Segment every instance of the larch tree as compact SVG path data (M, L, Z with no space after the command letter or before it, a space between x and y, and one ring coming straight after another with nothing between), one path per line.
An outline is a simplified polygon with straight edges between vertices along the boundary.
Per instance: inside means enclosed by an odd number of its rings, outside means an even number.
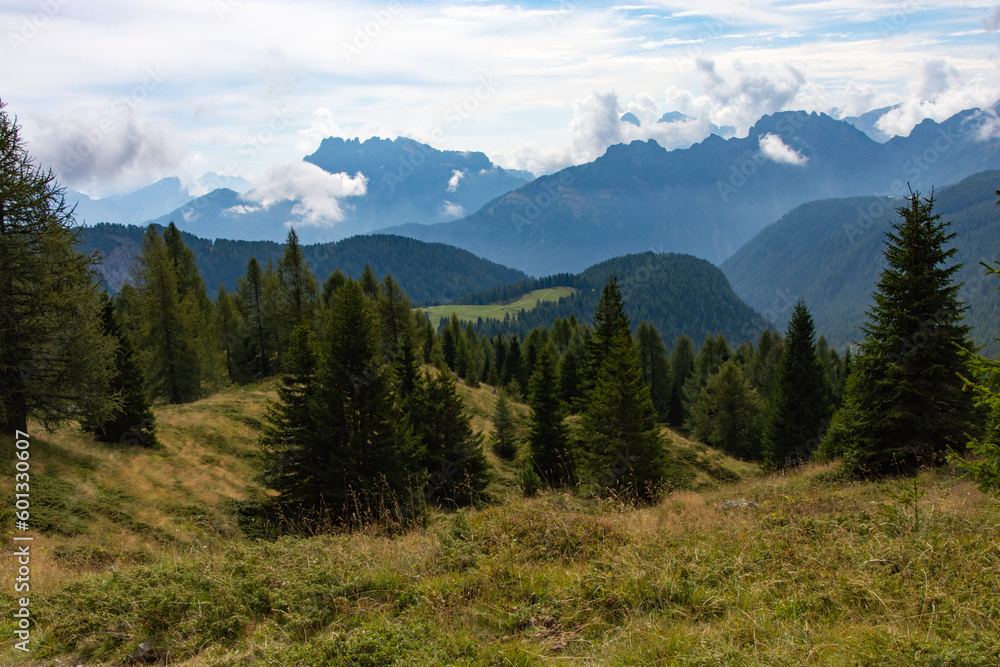
M0 301L0 418L9 430L27 431L27 418L31 416L47 427L72 419L81 409L98 418L108 417L120 407L120 401L108 390L114 371L115 340L105 334L101 323L100 288L93 269L98 257L81 254L73 218L52 172L35 165L19 135L20 128L0 100Z

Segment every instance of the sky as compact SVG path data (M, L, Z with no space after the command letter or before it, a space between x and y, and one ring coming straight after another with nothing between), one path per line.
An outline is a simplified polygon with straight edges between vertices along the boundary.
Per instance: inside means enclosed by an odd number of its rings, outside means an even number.
M705 138L715 126L732 126L739 137L762 115L792 109L823 112L839 118L890 105L901 105L882 120L881 130L904 135L925 116L940 121L963 109L993 105L1000 97L1000 4L930 0L791 0L611 3L561 0L512 3L470 0L351 3L322 0L5 0L0 10L0 99L17 119L31 155L56 172L61 184L97 197L127 192L174 174L197 191L196 179L207 172L269 183L318 147L322 137L411 137L439 149L482 151L503 168L527 169L538 175L598 158L610 144L652 138L666 148L683 148ZM692 120L657 124L657 118L668 111L681 111ZM618 120L627 111L641 119L639 127Z

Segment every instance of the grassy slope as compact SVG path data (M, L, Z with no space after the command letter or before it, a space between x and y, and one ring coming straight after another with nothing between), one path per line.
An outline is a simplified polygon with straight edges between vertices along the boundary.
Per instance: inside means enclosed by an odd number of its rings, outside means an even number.
M428 307L423 309L429 316L433 325L437 327L442 319L449 318L453 312L457 314L460 320L474 322L481 316L484 320L490 318L503 320L506 314L513 316L521 310L532 310L538 301L556 301L561 297L570 295L577 291L574 287L558 286L550 288L535 290L526 294L511 302L486 305L473 305L451 304Z
M157 409L164 448L150 452L105 448L68 429L32 442L34 514L53 528L38 538L32 564L32 610L38 620L36 653L26 657L5 647L2 664L30 664L43 655L94 656L87 664L110 663L150 637L182 665L685 665L994 665L1000 657L1000 505L945 472L923 474L918 511L887 496L904 490L901 482L851 483L837 481L829 468L812 466L788 476L770 477L674 434L670 450L687 483L700 490L674 491L655 507L631 508L563 492L520 499L510 483L515 467L498 461L497 506L479 512L433 513L428 528L395 537L369 533L251 543L235 534L224 503L254 491L255 429L272 388L225 392L193 404ZM460 389L478 430L488 429L494 398L490 387ZM724 501L745 499L759 506L728 509ZM1 577L13 581L13 560L3 560ZM13 603L9 586L0 593L4 609ZM11 637L12 624L5 613L0 631ZM3 477L0 492L10 498L10 477ZM1 444L10 461L10 440Z

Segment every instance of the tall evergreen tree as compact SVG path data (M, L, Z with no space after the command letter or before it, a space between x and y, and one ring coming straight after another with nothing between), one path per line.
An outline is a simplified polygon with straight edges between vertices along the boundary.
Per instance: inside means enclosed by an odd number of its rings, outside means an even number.
M170 403L194 401L201 393L201 369L196 337L193 330L197 323L194 311L193 292L187 292L187 298L182 299L178 290L178 276L183 277L191 290L192 274L178 271L162 236L154 225L149 225L143 239L142 248L134 270L135 286L139 296L139 317L140 327L138 341L144 363L145 374L150 394L162 397Z
M113 371L115 342L102 331L98 285L92 266L98 259L81 254L71 210L66 207L62 191L56 184L54 174L35 165L19 135L20 129L0 100L0 418L10 434L16 429L26 433L29 414L48 427L72 418L79 409L100 417L110 416L120 405L107 390Z
M106 295L102 295L102 320L104 333L117 342L114 365L114 372L109 389L121 400L121 407L109 417L84 413L80 423L83 429L94 434L98 440L145 446L155 446L155 419L145 392L144 378L132 341L119 321L113 302Z
M264 274L256 257L251 257L248 262L246 274L239 280L239 295L248 331L245 343L249 357L252 361L253 372L258 377L268 375L271 370L271 349L270 322L265 322Z
M518 421L507 392L501 388L497 393L497 399L492 416L493 423L490 434L490 439L493 450L499 457L508 460L514 460L518 450Z
M603 366L604 360L609 356L616 336L621 332L630 333L630 322L624 311L624 302L616 277L611 275L604 288L593 317L592 335L587 343L586 372L584 376L585 390L589 389Z
M403 337L412 335L412 320L410 316L411 302L403 290L391 275L386 275L381 284L377 301L382 339L382 353L388 359L393 359L399 351Z
M443 370L426 379L418 389L416 399L410 403L410 419L423 451L423 464L429 474L423 494L426 501L447 505L467 505L482 497L490 480L489 466L482 448L483 437L474 433L453 379Z
M230 382L236 382L238 377L237 372L239 366L237 358L237 345L242 339L243 324L240 311L224 284L220 284L216 299L215 311L216 317L216 329L219 334L220 346L224 354L226 365L227 376Z
M665 473L665 455L656 424L656 415L648 389L642 379L636 352L627 329L621 329L617 334L593 387L587 395L589 405L583 416L582 425L590 475L600 488L644 499L651 499L659 492Z
M277 390L278 400L268 407L262 441L268 460L264 483L278 492L278 502L287 510L317 510L330 494L328 489L331 452L329 443L320 429L316 376L318 361L308 327L300 325L292 333L286 360L286 372L282 377Z
M325 459L316 474L326 504L331 510L362 514L384 507L391 508L405 498L419 464L419 445L409 426L392 388L394 373L381 356L377 329L370 306L358 282L349 281L338 291L326 340L326 348L317 371L317 397L319 429L328 442Z
M666 422L668 417L673 389L673 382L671 376L669 362L666 351L659 333L653 325L643 321L639 326L637 333L637 347L643 380L649 388L652 401L657 413L659 421Z
M290 229L286 241L283 254L278 264L277 274L281 288L280 316L277 320L288 330L281 338L289 338L291 330L302 324L312 324L318 303L318 289L316 279L305 258L303 249L294 229Z
M760 445L761 423L765 406L755 389L744 375L739 364L731 359L722 364L718 372L709 378L708 383L691 408L691 419L694 432L697 437L732 456L747 460L759 460L761 454Z
M773 470L800 463L808 459L818 446L830 413L830 392L825 369L817 354L813 321L804 303L801 299L794 308L785 337L784 353L779 363L773 388L769 400L762 438L762 452L765 465Z
M570 442L568 429L564 417L564 410L559 397L559 389L554 358L550 346L546 345L540 351L536 363L537 367L530 383L529 404L530 408L528 442L533 462L539 476L550 486L562 486L574 483L576 474L574 458Z
M888 233L884 254L888 264L881 274L859 352L853 363L842 407L837 412L821 448L828 454L842 454L847 468L865 476L908 472L919 466L941 463L948 448L963 450L973 413L973 395L965 391L959 374L966 370L960 349L971 349L968 326L961 324L965 307L958 299L959 286L951 280L961 265L946 265L957 249L945 247L954 236L933 212L933 197L921 198L918 193L911 193L908 206L897 209L902 219L893 223L893 231Z
M696 357L692 340L686 335L681 335L675 343L671 355L670 365L672 372L673 383L670 408L668 416L668 423L672 426L679 427L684 423L687 417L688 406L686 402L685 387L694 370Z

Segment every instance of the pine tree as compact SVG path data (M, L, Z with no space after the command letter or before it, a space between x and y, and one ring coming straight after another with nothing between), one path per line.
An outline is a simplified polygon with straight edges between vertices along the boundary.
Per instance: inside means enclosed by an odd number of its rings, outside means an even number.
M658 493L665 474L665 459L663 445L657 432L656 415L648 389L642 379L637 357L631 338L627 330L619 330L615 338L594 385L587 395L588 407L583 416L583 437L587 451L589 474L603 493L612 490L617 493L643 499L651 499Z
M732 359L723 363L718 372L710 378L705 388L691 408L691 419L694 433L700 440L720 449L731 456L747 460L760 460L760 446L761 422L765 406L758 393L744 375L739 364Z
M489 466L482 449L483 437L474 433L454 381L445 371L439 371L434 377L427 377L417 391L417 398L410 403L410 419L423 451L423 464L429 474L423 493L425 501L450 505L467 505L482 497L490 480Z
M945 266L957 249L945 247L955 234L948 234L938 215L933 215L933 197L921 198L918 193L911 193L908 206L897 209L903 220L894 222L884 252L888 266L881 274L858 356L854 357L842 407L838 411L821 446L826 455L842 454L846 468L865 476L910 472L918 466L940 464L949 448L963 450L973 413L972 393L964 391L959 375L967 368L959 350L970 349L969 327L961 324L965 307L958 299L959 286L951 281L960 265Z
M668 422L671 426L680 427L686 421L688 408L684 389L694 370L695 360L695 353L692 340L686 335L681 335L675 343L671 355L670 366L672 371L673 383L670 408L668 415Z
M248 331L245 343L252 366L253 374L259 377L268 375L271 371L271 348L270 323L265 321L264 286L263 272L255 256L248 261L246 274L239 280L239 295Z
M155 445L155 419L145 392L144 377L132 342L119 321L113 302L107 295L102 295L102 321L104 333L117 342L114 363L114 372L108 389L121 400L121 407L109 417L85 414L81 419L81 425L84 430L94 434L99 441L118 442L150 447Z
M386 275L381 285L378 298L378 308L380 324L380 330L382 334L382 353L388 359L393 359L397 355L403 337L412 335L412 320L410 316L411 303L408 297L391 275Z
M511 402L505 389L498 389L497 398L492 417L493 424L490 434L490 439L493 450L499 457L508 460L514 460L518 450L518 427L516 415L512 408Z
M408 424L399 401L392 388L395 374L381 356L377 329L369 302L358 282L348 281L337 293L326 339L326 348L317 370L318 428L326 440L325 457L316 473L326 506L332 511L363 516L379 509L396 507L409 495L419 463L419 444Z
M577 347L569 346L563 355L558 365L559 383L559 396L568 409L574 412L579 411L580 402L583 397L581 370L582 358L582 352Z
M378 293L378 280L370 266L366 263L360 279L360 284L362 288L364 295L369 298L375 298Z
M141 252L135 267L135 285L139 298L139 317L140 328L138 340L150 396L161 396L170 403L180 403L195 400L201 393L201 371L199 354L193 329L196 323L191 299L182 300L178 290L178 275L186 278L190 290L191 273L179 273L163 238L154 225L150 225L144 235Z
M213 307L197 265L195 253L184 243L183 236L174 223L170 222L163 232L163 239L168 257L176 275L177 293L181 313L188 325L192 345L198 357L198 369L199 385L215 382L219 377L218 361L215 326Z
M12 435L15 429L26 433L29 414L47 427L72 419L78 409L94 415L108 416L120 406L107 390L113 371L115 341L103 334L100 315L99 287L92 268L98 257L81 254L73 218L51 171L44 171L34 164L19 135L20 129L0 100L0 419Z
M616 276L611 276L604 288L593 317L593 333L587 344L587 354L585 364L584 385L585 393L591 386L601 369L605 360L609 355L616 336L621 332L630 333L630 322L624 311L624 304Z
M283 254L278 264L277 274L281 290L278 320L287 331L279 337L287 339L292 329L303 324L312 324L318 303L318 292L317 281L305 258L303 249L294 229L290 229L286 241Z
M660 422L667 422L672 396L673 386L668 357L660 335L653 325L642 321L639 326L637 333L637 345L642 376L644 381L649 388L652 401Z
M537 367L530 383L529 403L530 409L528 443L534 464L539 476L550 486L562 486L574 483L576 474L574 458L564 417L564 410L560 400L555 363L551 347L547 345L541 349L537 359Z
M330 457L329 444L320 429L318 415L316 372L318 362L307 326L299 326L292 333L286 360L286 372L282 377L277 390L278 400L268 407L262 441L268 464L264 478L267 485L278 492L278 502L288 511L318 509L329 494L327 487L330 479L322 473L330 471Z
M325 309L331 307L333 298L338 290L346 283L347 278L339 268L328 276L323 285L322 296L322 302Z
M827 424L831 406L830 392L825 369L817 354L813 321L804 303L801 299L795 307L786 332L784 352L779 363L772 392L769 398L761 445L765 466L774 470L801 463L808 459L817 447Z
M230 382L236 382L238 377L237 372L238 367L236 347L243 338L243 324L241 315L235 301L224 285L220 283L219 290L217 294L215 311L216 317L216 329L219 334L220 346L224 353L226 365L227 376Z

